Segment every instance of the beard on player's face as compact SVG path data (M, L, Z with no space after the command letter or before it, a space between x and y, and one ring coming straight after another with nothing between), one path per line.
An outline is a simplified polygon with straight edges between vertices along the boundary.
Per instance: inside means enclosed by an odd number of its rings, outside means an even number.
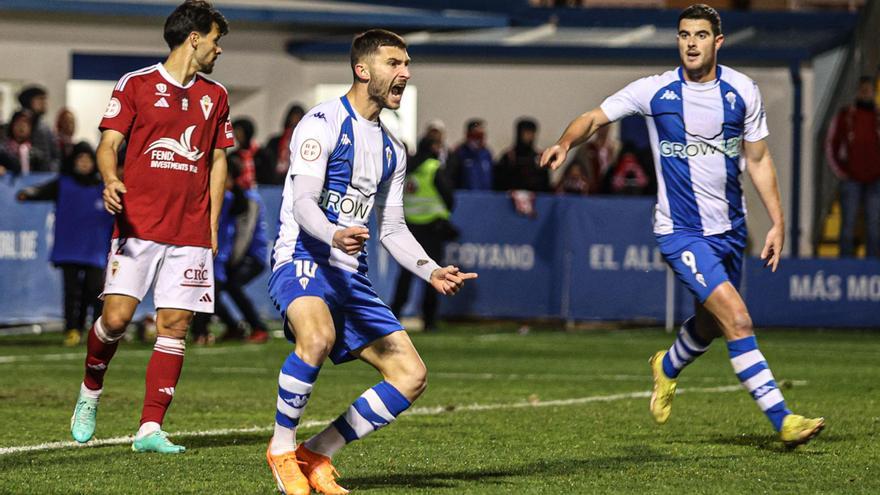
M395 109L399 106L390 101L391 85L391 81L386 78L377 75L369 80L367 87L368 96L374 101L379 104L381 108L386 108ZM375 71L371 71L371 74L375 74Z

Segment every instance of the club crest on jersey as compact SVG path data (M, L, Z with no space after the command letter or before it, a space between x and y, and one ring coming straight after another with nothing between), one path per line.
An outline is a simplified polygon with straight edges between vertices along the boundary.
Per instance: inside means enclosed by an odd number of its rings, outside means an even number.
M169 105L167 101L164 96L162 97L161 97L154 103L154 107L161 108L169 108Z
M181 110L184 111L188 111L189 105L189 103L188 98L182 98L181 103Z
M731 91L730 91L725 94L725 98L726 100L730 105L732 111L735 107L736 102L737 98L735 93Z
M212 100L209 95L204 95L200 100L200 105L205 119L208 119L214 104Z
M167 93L167 85L164 83L157 83L155 87L157 92L155 94L159 96L169 96L171 95Z
M386 146L385 151L386 162L389 163L391 162L392 158L392 150L390 146Z

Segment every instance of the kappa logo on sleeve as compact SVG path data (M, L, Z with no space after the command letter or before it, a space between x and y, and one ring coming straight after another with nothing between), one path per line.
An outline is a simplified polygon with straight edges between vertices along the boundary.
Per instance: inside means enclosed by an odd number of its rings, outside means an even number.
M320 156L322 149L320 144L317 140L309 138L303 142L300 148L300 154L303 159L307 161L314 161Z

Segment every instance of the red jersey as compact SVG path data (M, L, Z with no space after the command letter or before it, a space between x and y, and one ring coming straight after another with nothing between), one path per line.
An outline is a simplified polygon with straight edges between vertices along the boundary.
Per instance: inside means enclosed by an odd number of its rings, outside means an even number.
M160 63L125 75L119 80L100 125L101 130L113 129L125 135L127 142L123 179L127 192L122 196L123 211L116 215L115 237L131 237L174 245L211 247L209 179L213 150L231 147L234 141L229 117L228 94L223 86L198 74L185 87L174 80Z

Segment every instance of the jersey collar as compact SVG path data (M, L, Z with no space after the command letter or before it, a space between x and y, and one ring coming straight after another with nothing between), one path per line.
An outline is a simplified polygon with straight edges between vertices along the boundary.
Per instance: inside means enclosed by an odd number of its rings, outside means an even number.
M380 118L375 123L363 117L356 112L345 94L340 99L344 107L351 118L356 121L370 125L381 126Z
M689 88L699 90L706 90L714 87L721 81L722 67L720 64L716 64L716 78L715 80L702 83L687 81L684 74L683 67L679 65L678 71L678 75L681 82L689 87Z
M182 85L174 79L166 69L162 63L157 63L158 71L163 78L169 83L179 88L183 89L187 89L191 87L199 76L196 74L187 85Z

